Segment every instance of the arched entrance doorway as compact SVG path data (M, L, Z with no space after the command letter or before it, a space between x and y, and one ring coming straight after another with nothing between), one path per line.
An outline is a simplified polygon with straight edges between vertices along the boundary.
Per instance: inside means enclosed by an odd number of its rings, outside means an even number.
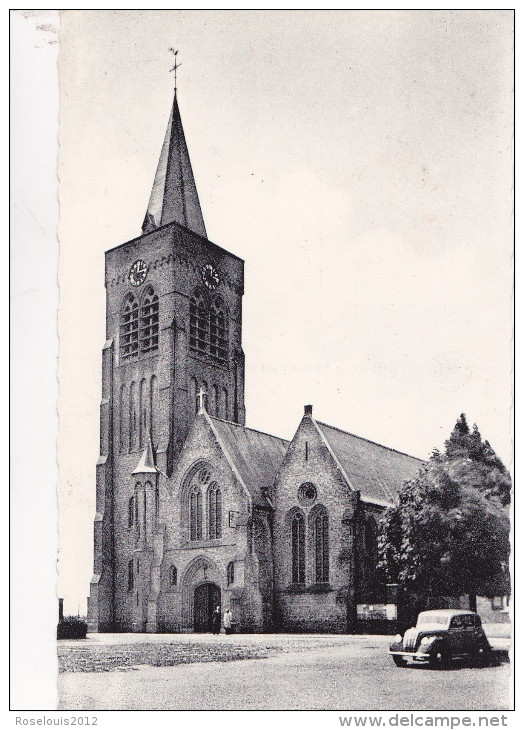
M221 607L221 592L219 586L214 583L206 582L196 586L194 593L194 631L200 633L212 631L212 615L214 610L217 606Z

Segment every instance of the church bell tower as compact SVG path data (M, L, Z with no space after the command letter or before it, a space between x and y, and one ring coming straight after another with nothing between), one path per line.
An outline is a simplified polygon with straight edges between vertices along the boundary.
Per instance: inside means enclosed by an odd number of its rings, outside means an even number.
M242 301L244 287L243 260L208 240L175 92L173 103L141 235L105 253L106 339L102 354L102 389L100 435L100 455L97 465L97 501L94 531L95 555L88 614L90 631L121 630L118 586L127 579L130 545L129 528L136 516L131 514L134 480L132 476L146 451L157 472L169 478L192 421L198 410L197 395L202 389L207 395L207 410L212 416L245 425L244 358L241 339Z

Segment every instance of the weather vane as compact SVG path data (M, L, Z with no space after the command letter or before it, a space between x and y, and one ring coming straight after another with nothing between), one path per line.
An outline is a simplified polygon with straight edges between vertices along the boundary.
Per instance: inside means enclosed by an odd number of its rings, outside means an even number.
M173 48L169 48L169 49L174 55L175 59L174 66L170 69L170 73L174 71L174 87L176 93L177 87L177 69L183 64L177 63L177 59L178 51Z

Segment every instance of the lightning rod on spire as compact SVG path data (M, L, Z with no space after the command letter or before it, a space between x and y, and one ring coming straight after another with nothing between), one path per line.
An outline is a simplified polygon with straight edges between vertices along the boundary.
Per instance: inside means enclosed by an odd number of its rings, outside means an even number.
M177 88L177 69L182 65L181 63L177 63L177 59L178 51L173 48L169 48L169 51L172 52L175 58L174 66L170 69L170 73L174 71L174 88L176 94Z

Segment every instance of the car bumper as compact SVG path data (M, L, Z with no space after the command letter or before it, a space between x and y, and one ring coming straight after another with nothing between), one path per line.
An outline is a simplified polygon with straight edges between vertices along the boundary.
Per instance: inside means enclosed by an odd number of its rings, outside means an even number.
M390 651L388 653L392 656L398 656L405 659L422 662L430 660L430 653L420 652Z

